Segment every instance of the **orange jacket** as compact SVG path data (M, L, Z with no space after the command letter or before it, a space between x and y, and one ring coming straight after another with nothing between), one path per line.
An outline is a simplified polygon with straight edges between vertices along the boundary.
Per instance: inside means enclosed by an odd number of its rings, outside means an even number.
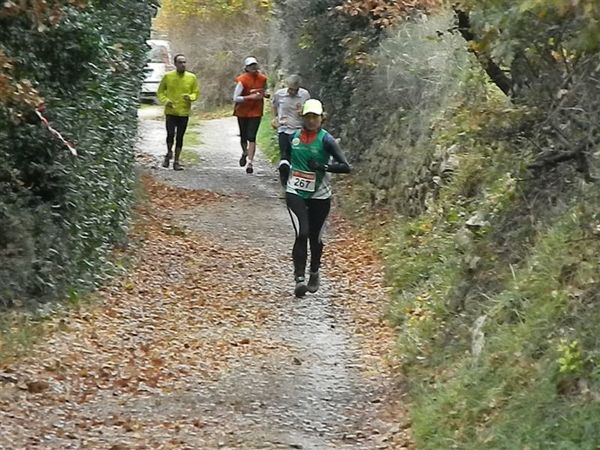
M244 72L236 78L236 82L241 83L243 86L242 96L246 96L259 91L265 91L267 86L267 77L261 72L254 73L248 72ZM257 117L262 117L264 104L262 99L258 100L252 100L248 99L234 105L234 115L238 117L252 118Z

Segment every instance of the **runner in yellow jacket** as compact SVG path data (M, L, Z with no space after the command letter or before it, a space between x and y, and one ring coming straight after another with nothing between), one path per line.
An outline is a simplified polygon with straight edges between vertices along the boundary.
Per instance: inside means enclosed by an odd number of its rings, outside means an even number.
M173 170L184 170L179 161L181 154L184 136L187 126L191 109L191 103L199 98L199 89L196 76L192 73L186 71L186 57L182 54L177 54L174 59L176 70L166 73L163 77L160 83L157 94L159 101L165 105L165 110L167 137L167 153L164 158L163 167L168 168L173 154L172 149L175 142L175 149Z

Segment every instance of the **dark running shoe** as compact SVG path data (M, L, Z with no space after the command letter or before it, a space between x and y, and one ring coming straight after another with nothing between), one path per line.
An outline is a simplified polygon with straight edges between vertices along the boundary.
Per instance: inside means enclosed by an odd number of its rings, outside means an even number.
M248 166L246 168L246 173L248 174L252 174L253 172L253 168L252 164L248 164Z
M296 278L296 283L294 291L294 295L298 298L304 297L308 289L304 279L303 277L300 277Z
M185 169L179 164L181 163L175 162L174 162L173 166L173 170L177 171L181 171Z
M246 164L247 160L247 156L245 152L243 152L241 157L239 161L239 163L240 167L244 167Z
M168 156L165 156L161 167L168 168L170 164L170 161L171 157L167 155Z
M317 292L319 288L320 284L320 278L318 270L317 272L310 272L308 284L307 282L307 288L308 292L313 293Z

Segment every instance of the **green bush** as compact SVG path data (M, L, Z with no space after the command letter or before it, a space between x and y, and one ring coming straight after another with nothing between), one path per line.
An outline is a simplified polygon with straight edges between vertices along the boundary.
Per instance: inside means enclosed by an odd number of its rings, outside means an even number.
M337 128L358 169L346 183L374 205L382 204L395 216L381 232L387 281L392 293L388 317L397 332L397 349L413 400L410 409L417 447L425 449L596 449L600 440L600 357L597 324L600 319L598 261L600 246L598 163L600 94L599 7L597 1L464 0L452 3L460 12L401 21L389 31L374 30L363 17L340 17L335 1L284 1L279 25L285 36L284 68L303 73L314 96L321 97L332 116L327 128ZM294 24L286 19L286 13L305 19ZM369 205L361 205L346 210L365 212Z
M6 306L15 302L40 301L61 298L69 290L90 289L103 280L110 266L110 252L114 245L125 240L134 179L133 150L137 132L137 104L146 56L151 19L155 6L152 0L120 0L109 3L91 0L85 8L64 7L62 19L55 25L34 27L25 14L0 17L0 49L13 61L15 77L30 80L45 101L48 119L78 150L79 156L73 157L62 143L52 137L29 108L22 105L0 103L0 269L0 304Z
M335 8L340 2L335 0L309 0L300 2L292 0L278 0L276 10L278 39L285 45L280 44L276 49L276 59L286 73L297 73L301 75L312 96L323 101L326 110L331 120L327 121L327 128L337 135L341 125L348 124L357 113L351 107L352 94L356 88L363 86L362 72L369 66L363 57L376 46L378 40L385 35L370 26L367 18L360 16L351 17L339 11ZM289 19L293 17L304 18L297 21Z

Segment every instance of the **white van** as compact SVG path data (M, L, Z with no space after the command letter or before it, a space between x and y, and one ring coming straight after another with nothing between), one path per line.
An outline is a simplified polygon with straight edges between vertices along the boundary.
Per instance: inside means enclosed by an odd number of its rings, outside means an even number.
M144 69L145 77L143 83L140 97L142 101L146 100L155 101L159 84L164 74L169 71L174 69L172 62L171 50L169 41L163 40L147 40L147 43L150 48L148 54L148 62Z

